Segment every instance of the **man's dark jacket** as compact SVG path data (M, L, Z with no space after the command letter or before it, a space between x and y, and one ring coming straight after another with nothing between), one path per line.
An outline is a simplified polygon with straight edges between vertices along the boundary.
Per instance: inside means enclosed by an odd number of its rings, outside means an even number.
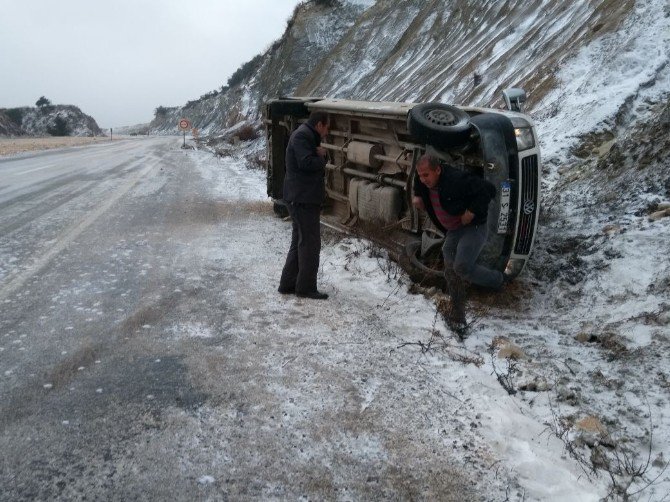
M443 209L452 216L462 215L466 209L471 211L475 216L470 225L478 225L486 223L489 203L496 196L496 189L493 184L480 177L441 163L441 172L437 187L440 203ZM437 228L446 231L435 215L430 198L430 189L423 184L415 172L414 187L414 195L421 197L427 212L430 218Z
M317 154L316 149L320 144L320 134L310 125L306 123L300 126L294 131L289 140L285 155L286 171L283 190L283 199L290 203L315 204L322 204L325 197L325 187L324 182L326 159Z

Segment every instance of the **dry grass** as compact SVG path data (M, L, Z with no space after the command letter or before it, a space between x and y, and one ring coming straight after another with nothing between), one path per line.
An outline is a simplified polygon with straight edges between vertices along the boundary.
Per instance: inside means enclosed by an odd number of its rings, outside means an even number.
M51 149L86 145L111 141L108 137L73 137L33 137L11 138L0 138L0 156L12 155L25 152L45 150Z
M171 213L171 222L177 225L189 225L198 224L213 225L225 220L232 218L249 217L254 217L258 215L271 215L273 211L271 201L267 200L253 201L215 201L207 199L181 201L172 208Z

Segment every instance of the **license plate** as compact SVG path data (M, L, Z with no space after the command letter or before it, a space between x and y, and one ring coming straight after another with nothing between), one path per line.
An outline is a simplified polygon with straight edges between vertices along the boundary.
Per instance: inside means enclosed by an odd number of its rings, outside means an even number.
M508 231L510 215L511 183L510 181L502 181L501 186L500 207L497 232L500 234L506 234Z

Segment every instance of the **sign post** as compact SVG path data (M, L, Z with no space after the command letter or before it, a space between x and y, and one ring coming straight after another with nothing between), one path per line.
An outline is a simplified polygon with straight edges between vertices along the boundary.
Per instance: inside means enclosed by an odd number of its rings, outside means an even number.
M191 128L191 124L189 120L185 118L183 118L179 120L178 125L179 130L183 131L183 144L182 148L184 149L186 148L185 139L186 131L190 129Z

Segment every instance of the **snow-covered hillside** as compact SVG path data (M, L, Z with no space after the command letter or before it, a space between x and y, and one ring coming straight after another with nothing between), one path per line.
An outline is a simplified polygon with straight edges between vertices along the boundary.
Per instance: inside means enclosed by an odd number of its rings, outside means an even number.
M264 53L249 63L248 75L230 87L191 101L182 107L168 108L166 113L156 117L151 125L154 132L173 133L179 118L186 116L203 133L221 133L246 121L257 123L260 117L262 103L269 98L290 94L375 100L452 102L457 104L490 106L502 104L500 92L504 87L523 86L529 93L528 109L540 115L551 115L560 103L560 93L572 93L582 82L583 61L593 68L612 59L618 60L624 78L611 89L615 94L607 107L609 114L641 83L649 81L667 59L668 6L661 0L560 2L555 0L528 2L513 0L506 2L470 0L441 1L406 0L400 3L389 0L378 1L304 2L289 21L285 34ZM572 63L577 74L564 73L567 80L558 80L559 71ZM645 54L638 64L627 66L627 55ZM585 76L592 85L601 85L603 81ZM589 46L592 60L579 50Z
M21 128L11 117L6 114L4 110L0 110L0 136L20 136L26 133Z
M49 105L40 107L23 107L6 110L0 110L0 115L10 119L5 122L8 126L3 128L0 125L0 135L16 135L25 134L37 136L59 135L64 136L96 136L104 134L92 117L82 112L78 107L71 105Z
M248 63L251 70L241 81L212 96L206 96L193 100L182 107L167 108L165 113L156 116L150 125L152 132L172 134L176 132L176 125L181 117L187 117L201 133L212 135L236 129L246 123L259 124L262 116L261 104L267 100L278 96L293 94L300 84L321 61L327 59L343 34L347 32L367 6L364 1L326 4L327 2L306 2L297 8L282 38L274 43L266 52Z

